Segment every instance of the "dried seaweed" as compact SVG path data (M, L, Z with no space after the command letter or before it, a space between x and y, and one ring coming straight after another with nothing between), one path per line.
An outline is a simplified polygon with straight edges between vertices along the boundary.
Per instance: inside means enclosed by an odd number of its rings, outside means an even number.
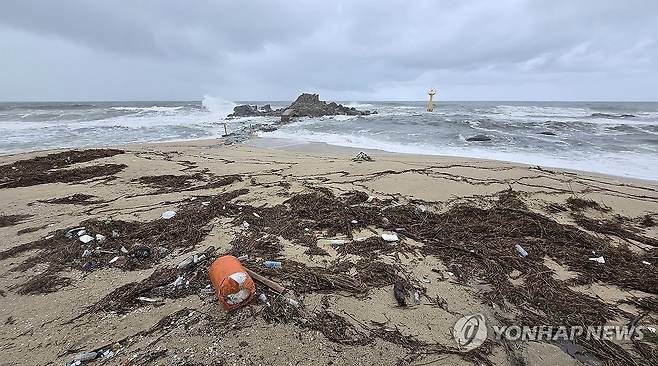
M28 218L32 215L23 214L21 215L0 215L0 228L3 227L7 227L12 226L18 224L27 218Z
M372 342L372 338L365 332L361 331L351 323L342 317L332 312L323 309L315 313L308 322L307 326L311 328L319 331L332 342L354 346L360 346L368 344Z
M96 200L90 201L97 196L85 194L77 193L72 195L59 198L55 198L47 200L39 201L42 202L52 204L65 204L86 205L97 204L105 202L101 200Z
M43 294L55 292L71 284L71 279L57 274L49 273L44 273L31 278L27 281L17 286L12 287L11 290L17 290L16 292L21 295L36 294Z
M124 150L108 149L91 149L89 150L74 150L46 155L24 160L20 160L10 164L0 166L0 188L12 188L59 182L66 183L84 180L97 177L112 175L122 170L127 165L119 164L110 164L70 169L62 169L75 164L113 156L124 153Z

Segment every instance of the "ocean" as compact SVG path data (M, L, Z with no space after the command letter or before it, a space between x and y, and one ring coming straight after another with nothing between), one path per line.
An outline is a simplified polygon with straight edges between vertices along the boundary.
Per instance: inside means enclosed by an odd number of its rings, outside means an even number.
M361 109L377 110L378 114L367 116L340 116L300 119L273 132L259 133L261 137L285 138L297 141L320 142L342 146L383 150L392 152L496 159L549 167L565 168L658 181L658 103L624 102L437 102L432 113L426 111L426 102L340 102ZM223 119L237 103L206 97L203 101L167 102L0 102L0 154L7 154L56 148L91 147L128 143L155 142L214 138L224 134ZM274 123L279 119L266 117L252 117L228 120L229 132L253 123ZM287 106L289 102L250 101L244 103L261 105L269 102L273 108ZM480 134L488 135L492 141L470 142L465 139Z

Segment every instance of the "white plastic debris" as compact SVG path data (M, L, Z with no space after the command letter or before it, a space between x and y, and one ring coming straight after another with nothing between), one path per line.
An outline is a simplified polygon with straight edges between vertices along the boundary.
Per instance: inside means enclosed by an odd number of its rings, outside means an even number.
M146 302L150 302L152 303L158 301L156 300L151 298L145 297L138 297L137 300Z
M210 205L210 202L208 201L203 201L205 202L201 202L202 207L203 206L207 206Z
M193 263L194 265L194 256L189 256L179 263L177 266L178 269L184 269L189 268Z
M96 241L100 243L103 242L106 238L107 237L101 234L96 234L95 237Z
M186 282L186 280L184 276L180 276L172 283L172 287L177 288L185 286Z
M128 249L126 249L123 245L120 249L121 252L125 254L128 254L129 253Z
M242 255L236 258L241 262L246 261L250 258L249 257L248 255Z
M399 240L398 236L395 234L391 234L383 233L381 236L383 240L387 241L388 242L394 242Z
M297 307L299 306L299 302L293 299L289 298L286 299L286 300L288 304L292 306Z
M372 202L375 198L374 196L369 196L367 200L368 203Z
M83 230L86 228L84 227L77 227L79 228L74 228L68 231L67 230L66 237L72 238L74 232L79 232L77 231Z
M418 305L421 303L420 297L420 293L418 291L414 291L414 302L417 306Z
M49 235L44 238L47 240L54 238L54 235Z
M356 242L362 242L368 239L367 237L360 237L352 239Z
M119 237L120 235L119 231L117 229L113 229L112 232L112 237L115 238Z
M111 264L115 263L120 257L118 256L113 257L108 263Z
M84 257L88 257L92 255L92 252L88 249L87 249L83 252L82 256L84 259Z
M425 212L426 212L426 206L422 205L417 205L415 209L415 213L418 215L420 215Z
M338 239L334 239L330 241L331 245L337 246L346 244L347 242L346 240Z
M351 223L354 224L358 224L358 221L356 220L351 220Z
M95 239L91 236L85 234L85 235L80 236L79 239L82 242L86 244L94 240Z
M651 263L647 261L642 260L644 261L641 262L645 265L651 265Z
M265 293L261 293L259 296L260 301L268 305L269 306L270 304L267 297Z
M590 261L594 261L600 264L605 264L605 260L603 256L601 256L597 257L589 258Z
M86 230L82 229L84 230L79 230L77 233L77 234L79 237L85 235L86 235L87 231L86 233Z
M176 214L176 212L174 211L169 210L162 213L161 216L164 219L169 219L173 218Z
M260 218L260 215L254 212L253 215L258 218Z
M250 224L248 222L244 221L243 222L243 227L247 229L249 228Z

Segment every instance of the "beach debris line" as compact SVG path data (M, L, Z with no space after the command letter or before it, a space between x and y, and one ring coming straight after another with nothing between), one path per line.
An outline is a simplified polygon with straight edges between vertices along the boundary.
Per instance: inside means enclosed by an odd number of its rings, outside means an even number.
M71 150L59 153L55 153L24 160L20 160L10 164L0 165L0 188L9 188L24 187L52 183L67 183L78 182L93 178L110 176L119 172L126 168L126 164L113 164L95 165L73 168L68 168L72 165L125 153L123 150L111 149L89 149L87 150Z

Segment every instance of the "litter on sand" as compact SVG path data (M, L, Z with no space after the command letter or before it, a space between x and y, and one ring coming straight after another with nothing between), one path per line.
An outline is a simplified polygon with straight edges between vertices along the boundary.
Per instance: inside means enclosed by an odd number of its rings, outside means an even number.
M95 239L91 236L85 234L85 235L80 236L79 239L82 242L86 244L94 240Z
M395 234L390 234L385 233L381 234L381 236L384 241L390 242L394 242L399 240L398 236Z
M164 219L169 219L173 218L176 214L176 212L174 211L169 210L162 213L161 216Z
M601 256L597 257L589 258L590 261L594 261L600 264L605 264L605 260L603 256Z

